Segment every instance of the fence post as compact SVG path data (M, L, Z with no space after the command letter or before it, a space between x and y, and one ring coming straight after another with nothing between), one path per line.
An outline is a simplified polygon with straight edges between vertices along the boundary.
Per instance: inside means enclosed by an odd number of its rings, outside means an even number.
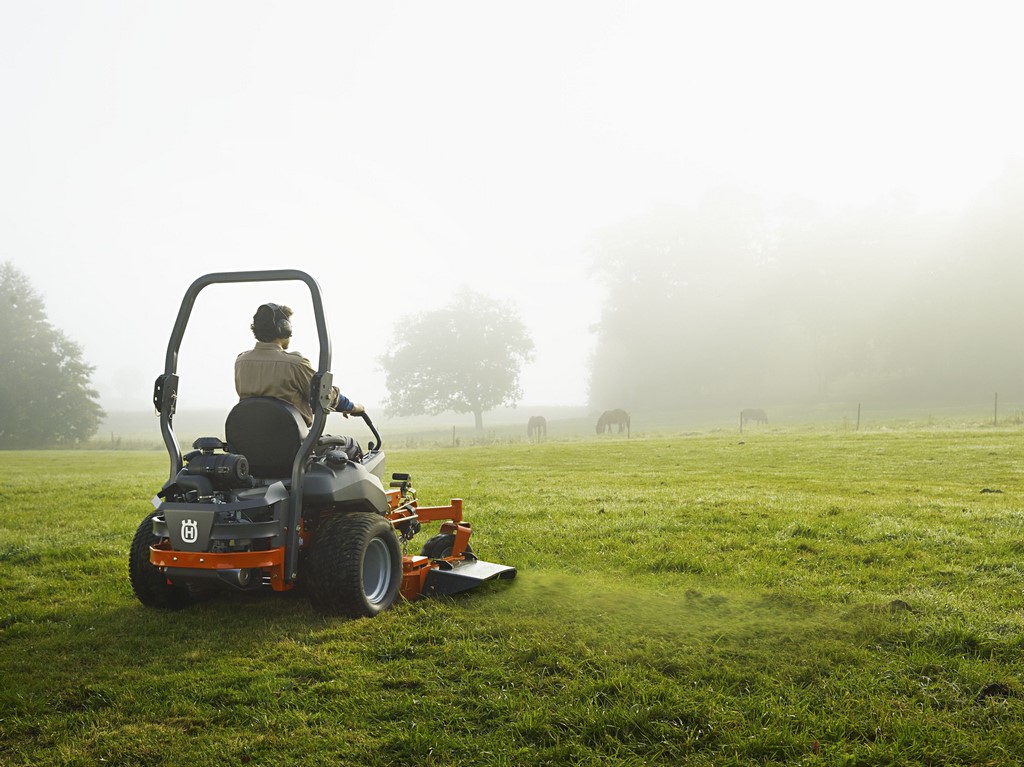
M857 417L856 429L858 432L860 428L861 418L861 405L860 403L858 404Z
M996 391L995 395L994 406L994 412L993 425L996 426L998 425L998 394Z

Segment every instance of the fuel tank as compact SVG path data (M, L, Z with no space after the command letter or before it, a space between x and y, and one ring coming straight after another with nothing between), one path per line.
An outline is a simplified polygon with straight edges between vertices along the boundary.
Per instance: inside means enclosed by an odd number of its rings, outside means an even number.
M382 479L384 472L384 453L372 453L360 462L353 462L341 452L330 450L319 460L312 463L306 472L303 485L303 505L307 507L333 507L350 511L366 511L384 514L390 509Z

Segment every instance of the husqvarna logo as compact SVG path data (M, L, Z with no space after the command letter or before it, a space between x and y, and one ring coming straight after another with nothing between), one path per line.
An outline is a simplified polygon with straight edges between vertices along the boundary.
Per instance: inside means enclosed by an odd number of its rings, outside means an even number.
M181 525L181 538L184 543L195 543L198 539L198 528L196 520L188 519L183 519Z

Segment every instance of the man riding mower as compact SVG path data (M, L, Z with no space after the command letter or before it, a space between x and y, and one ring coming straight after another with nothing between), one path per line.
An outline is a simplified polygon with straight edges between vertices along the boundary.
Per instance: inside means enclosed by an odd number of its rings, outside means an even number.
M213 584L243 591L266 589L285 592L301 584L315 608L324 613L357 617L372 616L393 605L400 596L410 600L426 595L449 595L470 589L487 580L515 578L515 568L478 560L469 545L471 527L463 518L461 498L445 506L420 507L408 474L394 474L385 489L385 459L379 434L367 414L360 414L374 437L365 454L351 438L323 435L327 415L337 398L330 371L331 347L319 285L306 273L294 270L211 273L192 282L181 304L167 350L165 370L155 383L154 400L170 462L169 479L154 499L155 510L138 526L129 555L129 577L136 597L147 607L182 608ZM309 405L313 420L309 425L294 405L273 397L245 397L230 411L225 424L225 439L206 437L195 440L192 451L183 456L173 426L179 379L176 373L178 352L197 294L210 284L300 280L310 289L320 345L319 363L310 383ZM418 556L405 553L409 543L425 523L441 522L440 531L425 542Z

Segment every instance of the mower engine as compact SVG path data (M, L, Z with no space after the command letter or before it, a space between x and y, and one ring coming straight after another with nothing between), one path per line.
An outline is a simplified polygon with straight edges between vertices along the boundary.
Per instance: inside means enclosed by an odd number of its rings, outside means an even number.
M227 450L228 446L217 437L204 437L195 441L193 447L197 449L183 457L185 465L178 473L172 485L161 492L160 496L184 502L195 502L215 499L225 503L233 490L253 488L256 483L250 474L248 461L245 456L232 453L215 454L214 450Z
M261 571L242 565L251 564L245 559L281 545L283 509L289 495L281 482L262 487L249 473L246 456L227 452L215 454L215 450L228 450L229 446L214 436L197 439L193 446L197 449L183 457L185 465L153 501L158 511L152 515L152 535L165 542L156 546L156 556L167 561L167 579L185 586L200 578L214 577L225 585L242 589L259 588L264 579L250 576ZM241 554L242 558L212 571L199 565L207 564L200 554Z

